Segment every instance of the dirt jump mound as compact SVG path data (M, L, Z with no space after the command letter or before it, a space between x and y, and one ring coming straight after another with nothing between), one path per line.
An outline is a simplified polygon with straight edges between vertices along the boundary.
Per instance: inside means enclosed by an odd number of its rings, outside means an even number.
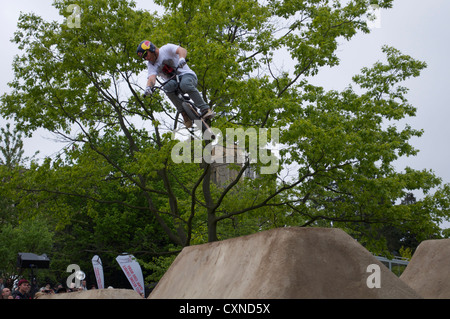
M450 299L450 285L449 281L450 275L450 239L442 239L440 240L431 240L423 241L417 248L411 260L400 278L424 298L441 299Z
M418 294L391 272L368 251L355 240L343 231L338 229L312 228L282 228L218 242L184 248L148 298L155 299L211 298L224 299L286 299L309 298L421 298Z

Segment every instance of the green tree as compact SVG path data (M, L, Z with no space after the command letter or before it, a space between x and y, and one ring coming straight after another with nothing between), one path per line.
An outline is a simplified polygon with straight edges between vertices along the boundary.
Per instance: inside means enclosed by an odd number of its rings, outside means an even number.
M18 274L17 267L18 252L34 253L39 255L51 252L53 241L53 232L49 228L45 220L39 219L41 220L29 220L25 221L19 225L15 226L11 224L0 226L0 253L2 257L0 263L0 270L5 278L11 276Z
M0 165L5 165L8 169L12 169L17 166L22 164L24 151L23 145L22 135L15 127L11 133L11 128L10 123L6 123L6 128L1 128L0 143L0 150L2 157L0 160Z
M43 175L49 174L62 181L32 190L26 184L22 188L29 191L80 198L87 201L84 214L97 213L88 209L95 203L115 205L118 214L106 215L99 222L115 234L114 225L123 225L128 210L149 215L170 242L180 247L286 225L341 227L374 249L382 249L376 240L379 228L385 225L402 223L426 237L435 232L436 222L447 217L448 208L446 187L437 196L430 194L413 205L395 205L396 201L412 190L421 190L427 193L442 183L432 172L409 169L396 173L392 164L399 156L413 156L418 152L408 142L423 133L408 126L402 129L396 126L396 121L416 114L406 97L407 89L399 84L409 78L418 76L427 65L391 47L382 47L387 59L363 70L343 92L328 91L308 83L307 79L317 74L323 66L336 66L339 62L336 53L339 41L349 40L358 32L369 32L366 22L370 6L375 4L382 8L391 8L393 0L315 1L248 0L228 1L205 1L155 0L166 9L162 15L136 9L135 3L124 0L79 0L82 13L79 28L67 23L48 22L34 14L22 14L13 40L25 53L14 60L15 79L10 83L12 93L3 95L1 113L16 120L18 128L27 135L42 127L66 138L76 151L67 150L69 162L56 161L36 170ZM255 180L243 180L244 173L250 166L259 172L264 162L251 163L248 158L242 166L234 165L237 175L220 188L211 183L212 166L207 163L175 164L170 155L176 142L166 130L173 125L166 117L175 110L160 95L146 101L141 94L146 77L140 75L146 66L134 56L137 43L148 37L159 46L167 42L176 43L188 49L191 67L196 71L204 98L219 113L212 125L224 132L226 128L280 129L279 170L274 174L260 174ZM281 52L286 52L292 60L292 68L284 71L277 66ZM70 20L66 10L71 1L56 0L54 6ZM283 168L295 166L295 175L283 179ZM110 182L114 187L106 194L94 191L100 183L105 190ZM53 207L69 219L73 218L73 211ZM95 179L85 178L92 169ZM122 192L115 193L118 180ZM91 181L90 187L80 187Z

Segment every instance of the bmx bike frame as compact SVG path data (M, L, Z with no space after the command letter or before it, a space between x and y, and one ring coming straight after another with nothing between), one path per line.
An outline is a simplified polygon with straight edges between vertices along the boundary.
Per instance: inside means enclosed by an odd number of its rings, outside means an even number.
M197 110L194 103L190 98L189 95L182 91L180 87L180 78L175 69L175 74L165 81L161 82L158 78L157 80L160 85L158 86L153 86L154 90L158 89L166 93L164 86L171 81L175 80L177 84L176 89L174 92L178 98L182 103L183 110L192 121L196 125L200 120L201 124L202 133L208 132L210 137L214 140L215 136L211 129L210 125L210 121L203 119ZM177 110L177 114L175 119L174 130L177 126L177 120L181 111Z

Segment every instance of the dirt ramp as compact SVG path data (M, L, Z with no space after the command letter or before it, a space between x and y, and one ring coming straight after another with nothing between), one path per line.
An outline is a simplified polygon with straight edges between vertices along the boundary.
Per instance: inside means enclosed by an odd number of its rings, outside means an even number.
M416 250L410 262L402 274L400 278L424 298L441 299L450 299L450 239L442 239L440 240L428 240L421 243Z
M49 295L42 295L37 299L144 299L138 293L133 290L127 289L100 289L96 290L91 290L74 292L66 293L61 293Z
M180 299L187 298L246 299L278 299L315 298L420 298L415 292L391 272L363 247L343 231L338 229L312 228L281 228L223 241L184 248L148 298L159 299L171 298ZM381 288L368 288L367 279L376 272L368 272L368 265L377 265Z

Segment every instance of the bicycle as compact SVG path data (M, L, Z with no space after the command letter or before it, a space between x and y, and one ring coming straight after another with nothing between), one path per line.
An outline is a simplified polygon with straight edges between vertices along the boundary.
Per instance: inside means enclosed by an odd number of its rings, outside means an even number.
M162 82L157 78L159 86L153 86L153 91L160 90L166 92L163 87L172 80L176 79L177 87L175 93L182 102L183 111L184 111L194 124L198 124L200 121L202 132L204 137L209 135L212 140L214 140L215 136L210 126L210 120L206 120L200 115L195 106L194 102L190 99L189 95L183 92L180 87L180 77L177 73L175 68L174 74L167 80ZM174 131L176 128L180 112L179 109L175 118ZM205 132L207 133L205 136Z

